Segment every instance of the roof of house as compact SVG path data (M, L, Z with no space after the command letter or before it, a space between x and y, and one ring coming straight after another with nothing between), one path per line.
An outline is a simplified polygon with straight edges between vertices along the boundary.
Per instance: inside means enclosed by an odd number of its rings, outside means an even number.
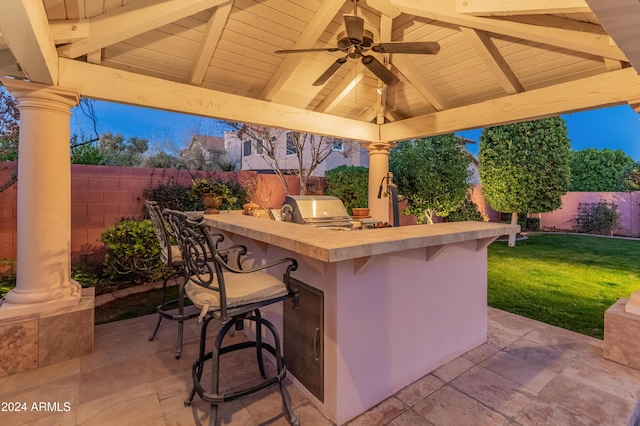
M197 134L193 136L191 144L189 145L189 149L191 149L195 143L198 143L202 149L209 151L226 151L223 137Z

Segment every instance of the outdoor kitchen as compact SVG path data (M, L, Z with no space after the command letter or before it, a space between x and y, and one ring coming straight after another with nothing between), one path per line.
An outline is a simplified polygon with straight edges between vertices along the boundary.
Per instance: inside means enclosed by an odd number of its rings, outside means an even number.
M226 214L204 215L204 219L213 231L224 234L226 244L244 244L257 264L285 257L294 257L301 265L291 276L300 296L299 310L287 302L264 308L263 315L277 327L284 341L284 352L289 372L298 386L325 416L337 424L343 424L438 367L485 342L487 337L487 246L499 236L513 232L514 226L496 223L472 222L394 227L356 231L363 223L349 216L342 202L334 196L288 196L280 211L281 220L258 219L247 215Z

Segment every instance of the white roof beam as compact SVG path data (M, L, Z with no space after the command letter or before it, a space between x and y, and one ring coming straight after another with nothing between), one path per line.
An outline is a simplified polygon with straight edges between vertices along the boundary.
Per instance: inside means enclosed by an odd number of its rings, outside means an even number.
M526 40L534 41L540 43L597 56L620 60L627 61L625 54L616 46L610 45L608 36L601 34L580 31L574 28L558 28L534 25L521 22L515 22L503 19L480 17L462 14L456 12L454 3L449 0L432 0L418 2L414 0L390 0L392 4L405 13L437 21L454 24L462 27L466 27Z
M324 0L309 23L305 28L296 42L290 49L311 48L315 45L320 36L344 4L344 0ZM263 90L259 97L260 99L270 101L274 99L277 94L295 70L305 57L305 55L300 53L286 55L278 69Z
M477 16L505 16L520 15L543 14L560 14L583 13L591 13L591 10L585 0L456 0L456 9L459 13Z
M159 27L192 15L204 10L218 6L230 0L138 0L107 13L95 17L90 19L90 36L58 48L58 54L62 57L75 58L104 47L114 44Z
M4 41L11 51L26 76L32 81L45 84L58 84L58 57L50 30L45 8L41 1L4 0L0 17L0 31L4 36Z

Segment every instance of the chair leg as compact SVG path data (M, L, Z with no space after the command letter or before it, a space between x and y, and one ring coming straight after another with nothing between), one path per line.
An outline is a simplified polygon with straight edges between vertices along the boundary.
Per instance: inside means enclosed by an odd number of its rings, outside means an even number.
M162 315L158 314L158 319L153 332L151 336L149 336L149 341L153 341L158 331L163 318Z
M197 359L192 368L192 374L199 384L201 379L204 366L205 359L206 341L207 327L212 318L213 317L209 316L204 319L201 329L200 346L198 359ZM189 395L184 402L184 406L190 406L194 397L196 393L196 386L194 380L194 385L191 390Z
M165 310L165 305L166 289L168 281L173 274L165 277L162 288L161 295L161 300L160 304L157 309L160 310ZM153 341L159 329L160 325L162 321L162 315L158 312L158 320L152 334L149 338L150 341Z
M299 426L299 421L292 409L290 396L284 384L284 380L286 376L286 368L282 354L281 345L279 335L274 325L269 322L258 317L255 323L263 323L271 332L274 338L275 344L275 353L277 368L277 374L279 378L279 387L282 399L284 412L285 412L289 422L293 426Z
M262 330L261 321L255 321L256 327L256 342L257 358L259 370L262 378L264 379L267 377L265 371L263 354L262 347ZM261 318L261 313L257 308L254 312L254 314L257 318Z

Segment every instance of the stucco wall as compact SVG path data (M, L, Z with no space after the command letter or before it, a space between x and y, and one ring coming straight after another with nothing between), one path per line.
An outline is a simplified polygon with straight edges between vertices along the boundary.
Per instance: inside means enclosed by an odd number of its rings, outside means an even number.
M259 175L252 171L234 172L209 172L180 170L79 165L72 165L71 212L71 247L73 261L79 261L85 258L90 261L100 257L103 246L100 240L101 234L107 227L116 223L123 217L142 217L144 201L143 192L145 188L152 188L173 178L188 186L193 176L200 176L234 181L245 185L254 184L256 189L254 200L266 208L280 208L284 200L285 193L281 183L276 175ZM17 233L17 183L0 194L0 258L16 260ZM301 190L297 177L287 177L290 193L297 194ZM4 181L10 172L0 168L0 182Z
M540 214L542 229L572 231L575 229L575 219L577 215L579 203L596 203L600 202L615 203L617 206L619 215L618 224L614 230L614 234L623 236L640 237L640 191L633 192L570 192L564 195L562 199L562 207L552 212Z

